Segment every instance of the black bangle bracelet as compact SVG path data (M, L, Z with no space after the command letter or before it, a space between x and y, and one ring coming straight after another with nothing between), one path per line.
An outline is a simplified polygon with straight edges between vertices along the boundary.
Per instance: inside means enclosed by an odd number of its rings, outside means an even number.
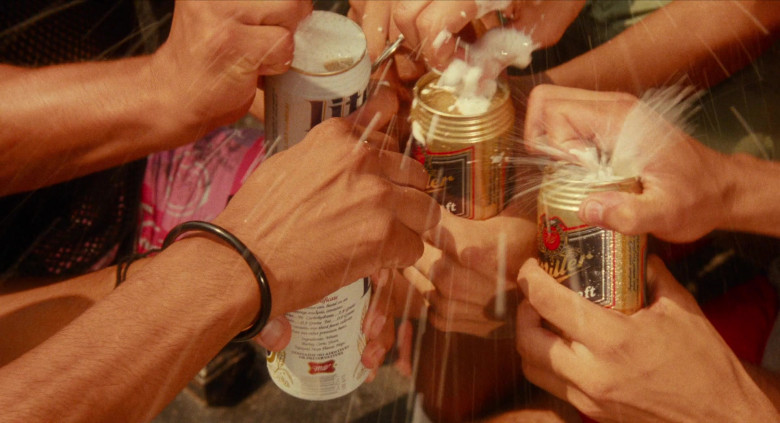
M165 249L171 244L181 235L187 232L196 231L206 232L217 236L238 251L250 267L256 278L259 288L261 296L261 306L256 320L249 328L242 331L231 342L241 342L250 340L260 333L266 324L270 315L272 304L270 288L266 276L262 267L257 259L253 254L239 239L229 232L222 228L209 222L199 221L189 221L178 225L171 230L164 240L161 249Z
M246 246L235 236L219 226L203 221L189 221L178 225L169 232L164 240L161 248L148 251L142 254L133 254L129 257L117 263L117 286L126 279L128 269L131 263L150 254L162 251L175 241L178 237L186 232L195 231L202 231L215 235L227 243L240 253L253 272L258 284L261 296L261 304L257 319L249 328L239 333L231 342L242 342L250 340L260 333L266 324L270 315L272 304L270 288L265 274L258 260Z

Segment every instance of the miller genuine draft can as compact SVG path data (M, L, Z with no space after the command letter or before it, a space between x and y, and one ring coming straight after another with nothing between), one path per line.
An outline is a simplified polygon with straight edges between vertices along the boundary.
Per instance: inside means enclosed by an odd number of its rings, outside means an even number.
M428 193L450 212L459 217L481 220L497 215L503 208L506 196L507 168L505 159L511 150L509 136L513 126L515 115L507 85L500 82L486 110L477 114L462 114L456 106L457 98L450 90L437 87L438 74L431 72L422 77L415 86L411 115L413 141L412 154L419 161L423 163L429 174Z
M641 185L638 178L608 177L597 177L577 165L561 164L546 167L538 198L538 234L539 264L547 273L585 298L599 305L628 314L638 311L644 304L644 299L647 240L646 235L630 236L602 228L585 224L578 218L578 211L583 200L591 193L608 191L641 192Z
M312 127L331 117L346 117L366 101L371 67L365 36L360 27L348 18L337 13L324 11L316 11L301 23L294 34L295 51L290 70L280 75L269 76L264 79L265 123L266 139L268 143L278 143L274 151L281 151L301 141Z
M294 34L295 50L291 68L287 73L265 78L265 128L267 142L277 144L275 151L286 149L302 140L311 128L328 118L348 116L366 101L371 66L367 52L366 39L360 27L348 18L339 14L325 11L314 11L312 15L301 23ZM280 389L298 398L310 400L328 400L348 394L361 385L370 373L361 363L361 356L366 344L362 324L370 303L371 287L369 278L362 278L343 287L312 306L286 314L292 328L291 342L281 352L268 352L267 367L271 378Z

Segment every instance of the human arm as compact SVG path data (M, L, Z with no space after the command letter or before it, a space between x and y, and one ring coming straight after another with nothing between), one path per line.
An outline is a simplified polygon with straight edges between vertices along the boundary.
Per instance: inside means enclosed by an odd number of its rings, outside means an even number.
M159 412L232 337L250 325L257 315L261 300L255 279L240 255L226 244L201 234L181 239L131 272L127 281L47 341L0 370L0 406L12 421L88 421L147 420ZM381 151L376 147L383 137L371 136L368 143L359 142L349 123L335 118L315 127L301 143L268 159L252 175L214 222L240 238L263 264L273 295L271 319L312 304L344 284L386 268L411 265L422 252L421 233L437 223L439 208L422 190L427 182L427 175L420 164L391 151Z
M519 307L517 348L523 359L523 372L531 382L572 404L585 414L601 421L717 421L721 422L762 421L778 421L780 415L764 393L756 385L737 358L703 314L693 298L672 276L657 257L651 257L648 263L648 297L651 305L632 315L626 315L603 308L582 298L575 292L558 283L531 259L523 265L518 278L518 285L526 299ZM560 330L553 332L547 323Z
M639 95L649 88L672 84L682 80L700 88L714 86L748 64L757 57L775 40L780 19L780 4L773 1L698 1L674 1L657 10L612 39L590 51L545 72L546 76L557 85L603 91L622 91Z
M179 1L175 6L171 32L165 44L152 55L112 61L67 64L31 69L3 66L0 84L0 143L3 153L0 157L1 196L52 184L143 157L151 152L164 150L193 141L217 126L232 122L246 113L254 97L260 75L279 73L288 68L292 55L292 31L297 23L311 11L311 3L306 1L270 2L213 2Z
M708 148L668 122L629 94L596 92L553 86L540 86L532 91L528 107L525 134L527 140L544 140L546 144L562 152L588 145L597 147L608 154L615 150L617 140L627 121L642 123L643 130L635 130L631 138L623 138L622 142L629 143L632 151L631 162L642 163L639 173L643 188L642 194L607 192L590 195L580 206L579 216L586 223L609 228L628 234L650 233L670 242L687 242L695 240L716 229L747 232L780 237L780 219L776 205L780 203L780 165L740 154L726 155Z

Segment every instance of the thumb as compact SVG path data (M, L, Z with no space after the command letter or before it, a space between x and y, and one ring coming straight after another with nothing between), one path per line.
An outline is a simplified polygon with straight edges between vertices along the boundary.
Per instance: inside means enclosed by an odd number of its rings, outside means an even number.
M579 216L582 221L588 224L612 230L628 235L637 235L652 232L651 226L656 220L654 216L658 215L660 203L648 201L646 194L639 194L623 192L603 192L590 195L583 201L579 209Z
M281 351L288 345L291 338L291 325L284 315L282 315L269 321L257 337L254 338L256 342L266 349L272 351Z

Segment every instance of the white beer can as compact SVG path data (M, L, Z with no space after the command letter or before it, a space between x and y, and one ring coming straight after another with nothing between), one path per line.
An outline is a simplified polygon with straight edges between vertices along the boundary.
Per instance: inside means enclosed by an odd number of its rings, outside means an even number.
M266 77L264 81L265 103L265 128L267 142L276 143L275 152L286 149L302 140L311 128L330 117L344 117L353 112L366 101L371 65L367 50L366 38L361 28L347 17L334 12L314 11L311 16L301 22L294 35L295 52L290 70L283 74Z
M280 389L293 396L308 400L329 400L348 394L361 385L371 372L361 364L361 356L367 343L362 328L362 323L369 307L371 294L371 285L368 277L341 288L311 307L285 314L292 327L292 338L287 347L279 352L267 352L267 367L271 378Z

